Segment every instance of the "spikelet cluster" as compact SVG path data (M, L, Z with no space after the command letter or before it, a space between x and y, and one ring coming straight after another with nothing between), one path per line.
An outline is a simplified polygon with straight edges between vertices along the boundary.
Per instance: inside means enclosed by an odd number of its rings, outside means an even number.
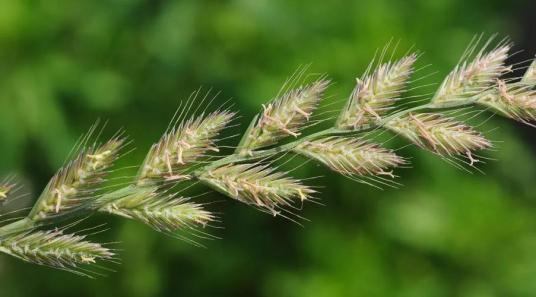
M311 194L315 193L314 190L302 184L300 181L287 176L284 173L275 171L265 165L251 164L230 164L215 169L209 170L200 175L199 179L220 192L239 201L270 211L274 215L278 214L278 208L292 205L293 201L298 200L303 201L309 199Z
M442 156L465 155L470 159L471 165L476 160L472 158L472 151L485 149L492 147L491 142L486 139L482 134L471 127L463 123L437 113L409 113L408 115L400 118L394 119L386 124L387 128L404 137L420 147L431 151Z
M499 114L523 123L534 126L533 122L536 121L536 59L527 69L521 80L517 82L509 82L505 80L497 79L496 88L488 92L479 98L478 103L491 109Z
M133 194L108 203L101 207L99 211L139 221L160 232L167 232L171 233L180 229L188 228L192 228L197 225L204 226L215 220L214 215L203 209L202 205L191 202L187 199L159 193L154 187L140 188Z
M69 270L75 269L78 265L85 264L93 264L100 260L108 260L113 258L114 254L111 250L97 243L86 241L84 236L68 234L64 234L60 231L43 231L29 232L12 235L3 239L0 243L0 251L25 261L40 265Z
M341 129L355 129L379 119L391 110L406 86L413 71L413 66L417 58L417 54L411 54L397 61L386 63L381 65L371 74L357 80L357 84L350 97L337 122L336 126Z
M484 47L470 63L466 61L456 66L454 70L447 76L434 96L432 101L437 103L461 100L479 95L494 85L497 79L512 69L505 65L505 61L508 57L508 53L511 47L509 44L498 46L498 47L486 53Z
M191 164L203 156L208 151L218 151L214 138L218 136L221 131L232 119L235 114L227 111L217 111L205 116L199 116L182 123L163 135L159 142L155 143L148 154L140 170L137 181L141 184L151 181L189 179L187 175L182 174L181 170L186 166Z
M367 175L385 175L394 176L388 169L402 165L406 163L404 159L396 154L391 150L383 148L378 145L358 138L354 138L339 136L334 136L310 141L306 141L295 148L296 152L320 162L337 172L346 175L356 175L360 176Z
M95 146L84 149L70 162L64 167L51 179L28 216L32 219L44 219L59 213L72 210L80 206L87 200L92 198L102 184L109 169L113 164L115 160L119 157L119 153L125 142L124 138L116 137L99 146Z
M509 84L499 79L496 90L487 94L479 99L478 103L487 107L504 116L526 124L533 125L531 122L536 121L536 91L529 85L522 83L515 83Z
M313 113L322 99L324 91L329 86L329 80L321 79L308 85L292 90L277 98L263 107L263 112L252 124L249 130L245 135L238 149L241 154L245 155L256 149L275 144L281 139L288 136L296 137L300 135L300 131L303 127L305 123L309 121Z

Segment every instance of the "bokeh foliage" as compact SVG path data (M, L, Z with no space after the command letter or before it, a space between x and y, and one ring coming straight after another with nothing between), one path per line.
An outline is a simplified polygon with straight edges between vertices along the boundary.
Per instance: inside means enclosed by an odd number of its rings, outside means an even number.
M337 82L330 90L331 100L344 99L376 51L391 39L400 40L399 49L403 53L413 45L424 52L419 66L433 64L417 76L438 72L423 82L438 82L456 62L474 33L498 32L500 36L509 36L528 51L515 57L518 61L534 55L534 5L531 1L463 0L288 1L284 0L186 1L59 1L1 0L0 11L0 172L18 172L35 195L61 164L78 137L98 118L108 119L110 133L123 126L135 141L136 150L122 159L121 166L139 164L151 143L162 133L179 102L200 86L223 91L219 101L231 98L242 114L240 132L264 102L276 94L284 79L300 65L312 63L311 71L326 73ZM1 255L0 260L1 296L283 296L536 296L536 196L533 189L536 172L534 130L494 118L491 124L502 127L487 134L493 139L500 139L498 150L490 155L499 159L482 167L488 174L466 174L425 152L410 148L402 152L412 157L413 169L400 170L402 189L381 191L329 174L317 182L325 186L321 198L326 207L309 205L301 214L312 220L303 227L263 214L213 193L207 199L225 202L213 206L222 213L225 229L212 231L224 239L206 242L208 249L202 249L159 235L142 225L99 216L96 221L108 220L111 230L97 236L106 241L119 240L123 264L111 266L118 271L96 281L26 264ZM304 166L299 174L311 176L327 174L321 166Z

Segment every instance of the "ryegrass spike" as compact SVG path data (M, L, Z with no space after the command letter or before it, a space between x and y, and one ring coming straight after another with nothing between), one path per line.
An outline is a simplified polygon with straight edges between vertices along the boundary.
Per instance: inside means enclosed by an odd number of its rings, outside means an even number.
M265 209L276 215L279 213L277 208L292 205L293 201L297 199L301 201L309 199L311 194L315 193L314 190L304 185L298 180L287 176L283 173L274 170L265 165L251 164L231 164L214 169L209 170L202 174L199 179L222 193L239 201Z
M371 74L357 80L357 84L350 97L346 106L341 113L338 119L336 126L341 129L357 129L357 128L379 119L393 108L393 104L400 99L400 96L406 86L413 71L413 66L417 58L417 54L413 53L395 62L389 62L381 65Z
M509 84L502 80L498 80L497 87L493 92L489 92L480 98L479 98L478 103L487 107L504 116L529 125L534 126L534 122L536 121L536 91L534 88L535 82L532 84L527 84L525 81L520 83L513 83Z
M193 118L174 127L170 131L163 135L159 142L154 144L141 167L138 177L138 183L143 184L152 181L189 179L189 176L182 174L180 170L204 156L207 151L219 151L215 144L215 139L230 121L234 118L235 113L227 111L217 111L205 116L201 116Z
M431 151L441 156L464 155L469 159L471 165L478 161L472 156L472 151L486 149L492 146L491 142L485 138L482 134L471 127L463 123L437 113L409 113L408 115L400 118L394 119L386 124L387 128L404 137L420 147Z
M32 210L29 215L30 218L36 220L48 218L62 212L66 212L74 209L82 205L87 199L91 199L99 189L104 181L108 170L119 156L119 152L125 143L125 139L120 137L115 137L100 146L93 146L89 148L83 148L76 158L70 162L64 167L51 179Z
M310 141L306 141L295 148L295 152L319 161L333 170L344 175L356 175L360 176L367 175L383 175L395 177L388 169L406 164L406 161L391 150L383 148L376 144L367 142L361 139L339 136L332 136Z
M102 187L106 175L125 143L122 138L116 137L101 146L87 146L97 129L95 124L72 151L77 155L51 179L27 217L11 219L10 215L27 210L23 208L9 214L0 224L0 251L29 262L50 266L85 275L85 264L92 264L98 260L113 260L113 252L99 244L86 241L83 236L62 233L66 230L36 231L60 223L65 219L85 217L99 212L139 221L160 232L199 245L181 234L185 231L196 237L207 238L201 228L218 220L215 216L191 198L178 197L180 193L200 184L214 189L231 198L255 207L259 210L296 222L303 217L292 212L300 209L305 200L314 202L315 188L279 169L288 166L295 156L301 155L316 161L353 180L376 187L398 187L391 169L408 163L391 150L365 140L369 132L379 138L385 131L390 131L439 156L459 169L470 170L466 165L473 166L481 158L476 151L490 148L493 144L472 127L451 117L475 118L485 111L482 106L529 125L536 126L536 62L532 62L523 77L516 81L501 77L513 69L505 64L511 44L503 42L489 51L491 39L474 55L482 37L477 37L462 57L460 62L444 81L429 103L418 100L399 104L414 68L417 55L411 54L399 60L381 64L373 61L358 82L351 96L334 125L328 127L321 125L326 119L311 120L330 82L323 78L294 90L307 68L301 68L288 80L274 100L263 106L265 110L254 118L234 152L218 157L208 152L218 150L216 143L223 140L219 135L236 114L225 110L206 114L216 97L209 91L198 101L201 89L193 93L187 101L182 101L164 135L153 145L133 181L108 187ZM0 182L0 205L9 196L13 202L18 189L13 186L16 182L9 178ZM297 138L313 125L319 130L303 137ZM193 180L179 189L175 187L183 180ZM383 61L388 48L386 46L378 60ZM277 164L277 169L266 164Z
M506 43L486 53L484 47L471 62L465 61L455 67L453 71L445 78L432 100L437 103L462 100L478 95L485 91L494 85L497 79L507 72L511 71L511 67L505 65L511 45Z
M215 220L215 216L208 211L204 210L202 205L190 202L185 198L178 198L173 195L162 195L152 187L148 187L148 191L142 188L135 194L107 203L98 210L104 212L139 221L160 232L174 232L181 229L193 228L197 225L204 226Z
M69 270L76 269L78 265L85 264L94 264L98 260L109 260L113 258L114 254L111 250L97 243L90 242L85 240L85 236L68 234L55 230L57 231L44 231L28 232L12 235L3 239L0 243L0 251L25 261L40 265Z
M281 139L289 136L296 137L300 135L300 131L305 123L309 121L313 113L322 99L324 92L331 81L324 79L320 79L310 84L294 89L275 99L266 105L263 105L263 111L249 131L244 135L244 139L241 144L238 150L242 155L247 155L253 150L275 144Z

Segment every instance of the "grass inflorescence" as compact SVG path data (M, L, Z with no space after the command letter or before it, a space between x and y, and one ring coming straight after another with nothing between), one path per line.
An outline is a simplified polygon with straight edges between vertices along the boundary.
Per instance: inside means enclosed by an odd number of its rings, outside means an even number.
M83 235L65 233L67 229L53 229L52 225L98 213L107 214L138 221L159 232L197 244L188 234L199 238L206 237L205 228L220 221L207 205L177 190L201 185L208 187L228 197L268 213L294 220L293 212L298 211L304 203L315 200L318 187L310 185L307 178L297 178L293 170L285 170L279 160L289 159L286 155L297 156L318 163L335 172L356 181L375 186L397 186L395 170L409 164L408 158L387 144L376 139L375 135L387 133L434 154L460 168L471 169L482 163L479 154L493 145L479 129L479 125L469 124L465 115L487 111L533 126L536 121L536 61L532 62L520 78L505 77L514 69L506 64L512 45L504 41L493 47L491 40L480 47L478 40L470 45L458 64L446 77L428 101L409 102L406 95L420 54L410 53L398 59L382 62L384 55L373 61L363 75L356 80L356 85L330 127L310 133L306 131L320 121L317 110L322 104L331 81L324 76L310 82L302 81L303 71L294 76L271 101L262 106L233 150L225 150L220 144L226 129L236 118L236 112L224 107L207 112L215 98L210 99L209 92L199 100L199 90L180 107L167 130L149 150L136 175L130 182L111 188L106 186L107 176L128 143L121 133L103 143L89 144L89 136L83 137L72 157L51 179L28 214L23 218L0 226L0 251L28 262L62 269L87 275L85 266L114 259L114 251L98 243L89 242ZM0 206L19 189L11 177L0 182Z

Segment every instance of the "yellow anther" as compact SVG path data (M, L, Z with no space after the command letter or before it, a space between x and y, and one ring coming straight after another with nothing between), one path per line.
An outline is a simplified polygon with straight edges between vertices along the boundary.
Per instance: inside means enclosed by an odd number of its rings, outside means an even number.
M95 257L87 256L82 255L80 261L81 259L81 262L86 264L95 263Z
M298 193L300 197L301 201L303 201L307 199L307 196L303 193L301 189L300 190L299 188Z

